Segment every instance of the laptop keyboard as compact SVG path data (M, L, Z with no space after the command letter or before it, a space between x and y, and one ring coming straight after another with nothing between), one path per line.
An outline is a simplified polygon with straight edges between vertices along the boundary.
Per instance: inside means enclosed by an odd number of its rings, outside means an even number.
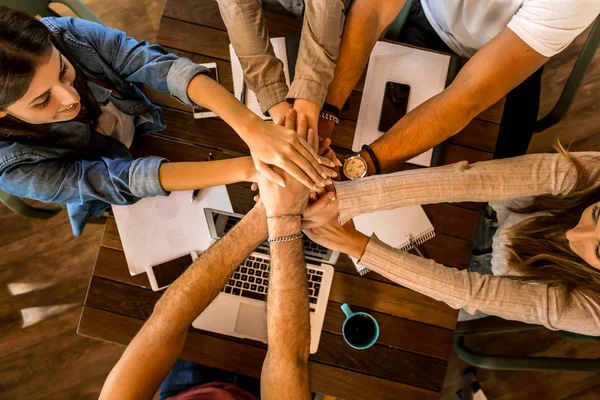
M305 252L308 252L312 254L316 254L325 255L328 253L328 249L310 240L307 236L303 236L303 245ZM224 233L228 233L232 227L238 222L239 222L239 218L229 216L225 224Z
M254 299L263 301L267 301L268 288L270 273L270 260L252 256L249 256L245 261L234 273L230 278L223 291L225 293ZM309 303L310 311L315 312L317 301L320 291L323 275L323 271L307 267Z

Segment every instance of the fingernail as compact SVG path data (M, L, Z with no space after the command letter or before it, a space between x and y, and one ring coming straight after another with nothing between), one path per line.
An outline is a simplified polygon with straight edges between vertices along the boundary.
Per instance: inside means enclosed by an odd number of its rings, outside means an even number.
M337 177L338 175L335 171L331 171L333 172L332 177Z
M328 177L328 175L324 172L322 172L321 175L324 179L327 179Z
M318 164L322 165L323 163L321 158L319 156L318 160L317 158Z
M321 188L319 186L315 184L313 187L313 190L317 191L318 190Z
M278 185L284 188L285 188L285 183L281 182L279 182Z
M326 183L327 181L327 185L331 185L332 184L332 180L331 179L327 179Z

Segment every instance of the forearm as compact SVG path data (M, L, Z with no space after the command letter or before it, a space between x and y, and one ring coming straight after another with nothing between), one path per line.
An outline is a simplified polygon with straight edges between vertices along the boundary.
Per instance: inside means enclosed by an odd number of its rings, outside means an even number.
M261 392L263 399L300 398L309 398L310 394L308 375L308 361L310 330L307 278L302 245L302 240L298 239L290 242L271 243L271 270L267 311L268 352L263 366ZM278 237L294 235L300 232L300 218L292 219L269 219L269 236Z
M291 85L287 98L307 100L315 104L319 110L322 106L334 73L335 66L339 51L341 36L344 24L344 0L306 0L305 5L305 13L294 79Z
M222 289L231 274L249 253L265 240L267 233L263 204L259 204L224 237L212 246L179 277L162 296L155 306L154 312L140 331L132 341L119 361L110 374L102 390L101 398L111 399L115 398L126 399L151 399L178 356L184 344L190 324L214 299Z
M539 324L553 330L562 329L589 335L598 335L600 331L600 300L597 296L584 294L575 290L570 299L565 294L563 287L537 283L523 282L513 278L474 273L469 271L446 267L433 261L395 249L381 242L373 235L360 262L360 264L402 286L447 304L454 309L464 308L469 313L481 312L511 320L515 320L533 324Z
M405 1L401 0L388 1L384 0L355 0L347 13L339 51L339 56L337 60L333 78L329 86L325 101L341 109L360 78L373 48L384 29L391 23L403 6Z
M236 131L243 139L253 131L252 126L262 123L262 120L251 111L222 86L212 79L204 75L197 75L188 86L188 95L193 102L214 112Z
M283 69L283 63L275 55L271 45L268 32L262 12L262 6L259 0L218 0L220 12L227 29L230 40L239 60L249 89L255 93L263 112L275 105L284 101L288 90Z
M250 181L255 174L255 168L251 157L240 157L231 159L201 162L183 162L163 163L159 170L159 177L162 187L167 191L198 189L227 184L246 181Z
M567 158L559 154L532 154L509 159L493 160L470 164L465 161L446 166L397 172L392 174L374 176L353 181L334 182L339 210L339 221L344 223L355 216L380 210L387 210L405 206L450 202L508 200L545 194L561 195L569 193L576 180L576 169ZM573 153L578 160L584 164L593 182L597 185L600 167L593 161L596 153Z

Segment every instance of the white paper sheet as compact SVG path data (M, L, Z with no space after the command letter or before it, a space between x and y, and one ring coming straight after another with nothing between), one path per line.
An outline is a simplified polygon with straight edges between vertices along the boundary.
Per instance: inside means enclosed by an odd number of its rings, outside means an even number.
M229 212L233 211L229 197L225 186L218 186L201 190L195 201L191 203L192 191L174 191L167 197L162 196L143 199L133 205L125 206L112 206L113 211L126 258L131 275L135 275L145 272L146 268L194 251L201 253L207 249L213 242L210 236L203 208L215 208Z
M378 130L386 83L391 82L406 84L410 86L407 113L432 97L444 90L450 63L450 56L410 47L398 44L379 41L375 46L370 56L365 84L363 92L352 149L358 153L363 144L370 144L385 133ZM430 166L433 150L429 150L409 160L406 162L424 166Z
M434 228L420 205L403 207L391 210L378 211L353 218L356 228L367 236L371 236L374 232L380 240L393 247L403 250L410 250L412 247L410 240L411 235L415 244L420 244L427 240L432 239L435 235Z
M234 90L234 94L237 99L240 99L243 86L243 72L238 58L231 44L229 46ZM276 57L280 59L283 63L283 70L287 85L290 86L290 81L285 39L284 37L279 37L275 38L271 38L271 43ZM246 98L245 105L252 111L264 120L271 120L271 118L264 115L261 110L259 103L254 92L247 87Z

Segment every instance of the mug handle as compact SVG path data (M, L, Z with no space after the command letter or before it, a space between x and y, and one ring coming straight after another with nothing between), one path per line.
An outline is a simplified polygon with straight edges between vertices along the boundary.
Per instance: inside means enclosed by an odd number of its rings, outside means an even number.
M342 311L343 311L347 318L351 317L353 314L353 313L348 305L346 303L341 306Z

